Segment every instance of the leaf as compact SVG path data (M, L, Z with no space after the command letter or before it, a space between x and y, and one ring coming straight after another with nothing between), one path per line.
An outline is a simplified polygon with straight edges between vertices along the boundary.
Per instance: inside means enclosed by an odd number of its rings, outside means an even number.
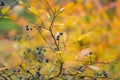
M39 13L37 9L35 7L31 6L31 7L27 9L36 15L40 14Z
M18 0L19 4L23 4L23 1L21 0L19 2Z
M2 18L9 18L11 17L5 16Z
M83 47L88 47L88 46L91 42L91 37L90 37L92 33L93 32L90 32L83 35L81 35L77 38L79 39L74 39L73 42L78 48Z
M50 22L51 21L53 20L53 16L51 16L51 15L47 13L47 16Z
M60 13L63 12L64 8L61 8L59 11Z
M78 40L79 40L79 41L84 39L91 35L92 32L88 32L90 33L87 33L83 35L80 36Z
M64 9L69 9L75 4L72 2L70 3L68 3L63 9L62 7L62 11Z
M65 58L64 60L64 55L62 51L58 51L57 54L59 59L63 62L64 62Z
M3 15L7 13L9 9L9 7L5 7L7 8L4 8L1 10L2 14Z
M88 67L91 68L93 70L97 70L98 72L99 68L98 67L91 65Z

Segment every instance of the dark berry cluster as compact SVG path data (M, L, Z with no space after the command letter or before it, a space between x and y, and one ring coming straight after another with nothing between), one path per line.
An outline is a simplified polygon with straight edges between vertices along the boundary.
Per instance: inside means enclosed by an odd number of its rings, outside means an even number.
M107 78L108 77L108 73L107 72L103 70L102 73L95 72L94 75L97 77L102 77Z
M40 54L39 55L43 52L40 51L42 51L40 47L37 47L36 50L36 54Z
M102 73L105 78L109 77L108 76L108 73L105 71L102 72Z
M40 78L41 75L39 71L37 71L35 75L37 77L35 78Z
M56 40L59 40L60 38L61 35L62 37L63 33L62 32L58 32L60 33L56 35Z
M32 30L32 28L30 28L27 24L26 26L26 31Z
M78 70L79 73L83 73L85 70L83 66L79 66L77 70Z
M19 68L14 68L13 71L13 73L20 73L21 71L21 69Z

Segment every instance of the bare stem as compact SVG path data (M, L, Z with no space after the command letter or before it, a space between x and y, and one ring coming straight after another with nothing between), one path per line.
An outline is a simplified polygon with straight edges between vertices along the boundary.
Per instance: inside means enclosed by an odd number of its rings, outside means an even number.
M56 17L56 13L54 13L54 15L50 25L49 28L50 33L55 43L57 49L59 52L59 47L56 40L54 35L53 32L52 28Z
M55 76L48 79L50 80L55 79L55 78L60 76L62 73L63 66L63 62L61 61L60 60L60 64L59 73Z
M45 1L46 4L52 13L53 15L54 13L54 11L50 5L47 0L42 0Z
M49 43L41 32L39 28L38 31L41 36L48 45L51 45ZM50 47L53 51L54 53L54 49L50 46Z
M92 65L92 57L90 53L90 65Z

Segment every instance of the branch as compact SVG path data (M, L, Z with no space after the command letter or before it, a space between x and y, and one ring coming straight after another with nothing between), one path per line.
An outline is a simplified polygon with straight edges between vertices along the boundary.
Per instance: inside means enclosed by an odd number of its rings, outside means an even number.
M56 15L56 11L53 16L52 22L51 23L49 27L49 30L52 37L54 41L58 51L60 50L56 40L52 30L54 21L55 21Z
M55 79L55 78L60 76L62 74L63 64L60 60L60 64L59 73L55 76L50 78L49 80Z
M46 38L44 36L41 32L39 26L37 29L43 40L49 45L50 45ZM55 52L53 48L51 46L48 48L51 48L53 52ZM42 26L41 28L43 28ZM44 29L46 29L45 27Z
M52 13L53 15L54 13L54 11L50 5L47 0L42 0L45 1L46 4Z

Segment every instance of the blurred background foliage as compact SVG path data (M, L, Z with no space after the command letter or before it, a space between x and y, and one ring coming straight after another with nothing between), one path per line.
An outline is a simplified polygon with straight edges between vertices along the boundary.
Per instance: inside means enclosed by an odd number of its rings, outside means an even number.
M57 10L60 8L64 8L63 12L62 12L56 20L54 24L54 34L55 34L62 31L64 34L62 38L60 39L66 43L65 52L63 49L64 55L65 53L64 57L66 61L66 68L69 68L69 66L76 65L79 63L74 61L77 55L81 58L79 59L84 59L86 51L82 53L82 50L92 50L94 54L93 56L93 60L97 61L110 62L112 63L110 65L102 64L94 64L101 70L107 70L110 75L115 78L120 79L120 70L119 72L120 66L120 36L120 9L119 11L120 0L48 0L50 4L53 8ZM4 17L0 18L0 47L1 45L0 51L1 63L5 63L5 65L10 66L14 66L9 64L13 61L17 59L18 60L15 65L19 62L19 59L14 57L15 58L11 57L17 54L14 53L17 52L21 53L30 46L33 50L35 46L41 46L46 45L44 41L38 33L32 26L34 25L33 23L40 25L40 21L38 16L40 16L43 20L46 26L48 26L50 22L49 21L51 18L51 14L50 12L43 3L42 1L38 0L18 0L18 3L11 9L7 12L6 9L15 4L17 0L4 0L5 4L5 6L4 7L0 6L0 16L4 15ZM24 29L27 24L34 29L32 30L34 31L29 32ZM33 11L33 13L31 13L28 9L28 7L32 9L31 6L35 8L38 12ZM47 32L43 30L42 33L47 37L49 37L48 32ZM19 41L13 41L13 38L17 36L18 40ZM53 56L52 59L55 55L49 54L50 57ZM48 49L47 53L51 53ZM6 57L8 57L7 60L6 59L5 61ZM52 43L50 38L50 42Z

